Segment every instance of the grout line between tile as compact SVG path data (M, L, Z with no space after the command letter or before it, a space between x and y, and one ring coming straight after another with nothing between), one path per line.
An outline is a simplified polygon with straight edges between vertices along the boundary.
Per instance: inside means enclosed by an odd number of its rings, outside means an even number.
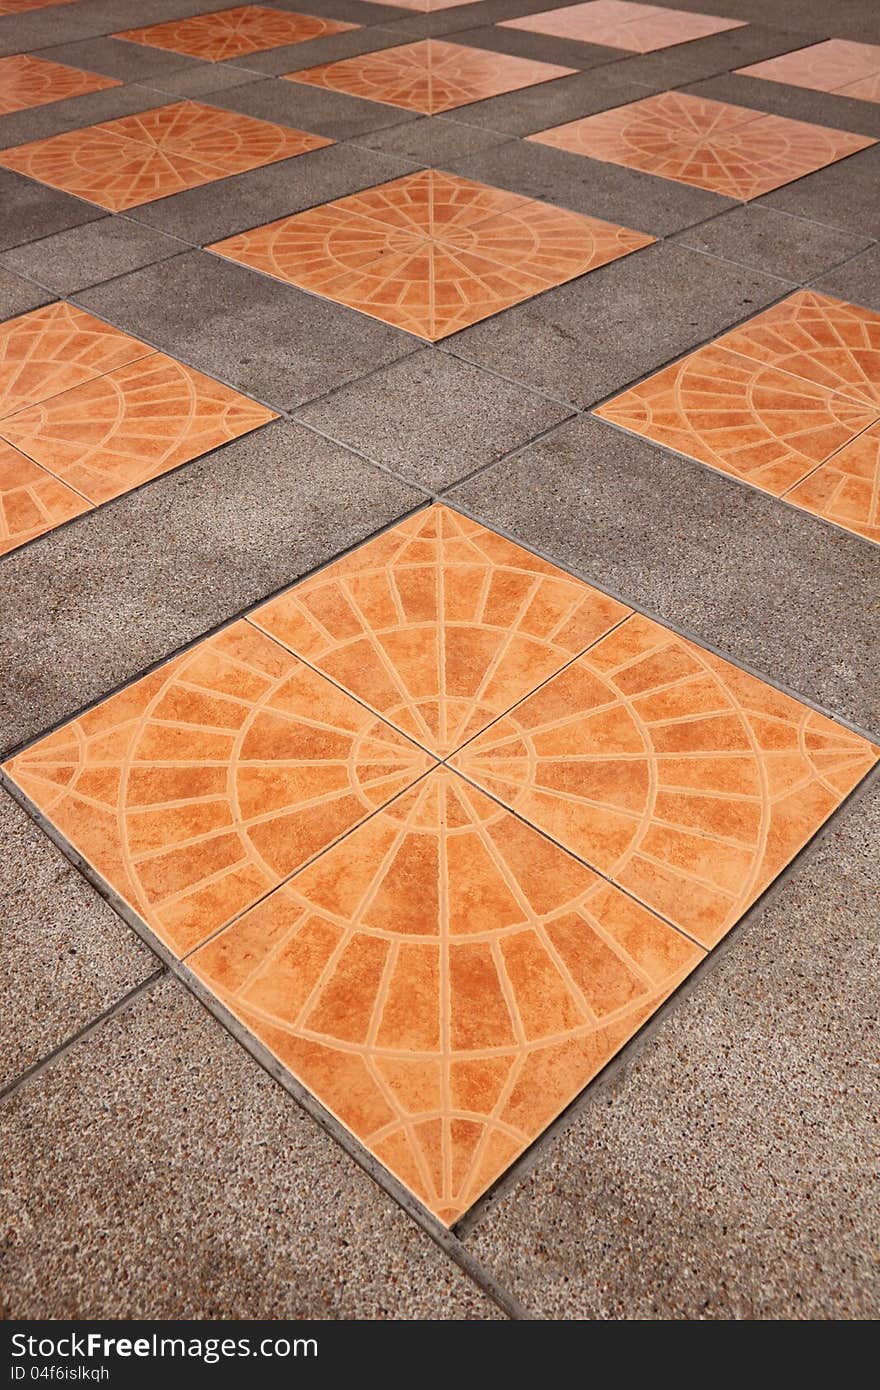
M105 1022L124 1010L142 994L150 989L168 973L163 965L126 992L105 1009L96 1015L87 1023L0 1088L0 1103L55 1063L81 1041L88 1037ZM29 806L24 806L25 810L32 814Z
M831 833L839 819L848 815L880 786L880 764L876 764L831 813L811 838L793 857L715 947L711 948L693 970L560 1114L473 1204L453 1226L454 1233L463 1241L493 1213L506 1194L538 1167L546 1152L574 1123L579 1115L598 1101L602 1094L624 1076L631 1062L638 1060L639 1055L685 1000L700 989L703 981L739 943L741 937L782 894L791 878L796 875Z

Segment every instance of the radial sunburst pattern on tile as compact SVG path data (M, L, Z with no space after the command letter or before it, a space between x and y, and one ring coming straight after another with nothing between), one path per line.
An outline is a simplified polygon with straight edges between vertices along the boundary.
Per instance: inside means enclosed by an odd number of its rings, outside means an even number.
M605 45L632 52L649 52L684 43L743 26L745 21L620 0L586 0L586 2L544 11L501 22L501 26L593 44Z
M115 79L25 54L20 54L0 59L0 115L37 107L54 102L103 90L122 85Z
M269 8L248 5L119 32L116 38L155 47L207 61L222 61L277 47L301 43L359 27L355 24Z

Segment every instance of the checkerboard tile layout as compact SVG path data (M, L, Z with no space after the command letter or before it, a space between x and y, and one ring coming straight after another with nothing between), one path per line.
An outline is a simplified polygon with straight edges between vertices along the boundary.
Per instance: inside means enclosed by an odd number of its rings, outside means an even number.
M831 39L826 41L739 69L741 74L772 81L880 103L880 45L865 44L839 39Z
M287 80L321 87L366 99L426 114L437 114L494 96L532 86L559 77L572 74L574 69L438 40L424 40L286 74Z
M874 139L681 93L667 92L530 135L530 140L573 153L688 184L746 202L878 142Z
M590 0L590 2L566 6L502 22L500 27L507 27L636 52L650 52L743 26L745 21L730 19L620 0Z
M209 61L222 61L281 46L296 44L360 27L355 24L259 6L244 6L119 32L113 37Z
M20 54L0 59L0 115L7 114L94 92L121 85L117 80L25 54Z
M552 287L652 243L652 237L439 171L426 170L223 240L206 249L367 314L432 342Z
M0 555L86 511L271 420L274 413L212 379L126 335L63 300L0 325Z
M544 1129L657 1009L873 766L879 752L864 740L474 522L438 505L403 522L33 745L6 764L7 774L56 829L216 998L442 1222L452 1223Z
M181 101L133 115L0 151L0 165L112 211L119 211L332 144L331 140L193 101Z
M876 542L880 535L880 314L810 291L801 291L609 401L594 412L597 416L725 472Z

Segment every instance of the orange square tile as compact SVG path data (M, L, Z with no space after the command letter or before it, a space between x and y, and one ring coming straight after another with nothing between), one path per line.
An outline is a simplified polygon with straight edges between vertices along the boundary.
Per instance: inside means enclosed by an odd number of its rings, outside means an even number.
M0 420L26 406L42 401L151 353L153 349L76 307L62 300L0 324Z
M839 39L832 39L739 69L740 74L826 92L836 92L871 100L880 100L880 45L865 44ZM865 84L864 91L853 90Z
M23 13L64 4L74 3L74 0L0 0L0 16Z
M250 906L423 773L432 763L419 749L249 624L238 621L40 741L5 764L8 775L110 886L176 954L184 954Z
M187 965L233 1014L443 1223L454 1222L585 1086L704 956L700 948L447 769L440 767L191 956Z
M116 212L213 181L220 178L326 146L333 141L198 103L183 101L142 113L0 151L0 165Z
M0 436L94 503L104 502L260 426L278 415L222 384L161 353L155 353L0 420Z
M678 93L663 93L526 137L536 142L702 188L745 202L878 142L870 138Z
M118 80L24 54L0 58L0 115L27 109L120 85Z
M435 506L404 522L252 613L250 620L438 757L447 755L626 616L630 610L520 547L443 506Z
M746 22L622 0L591 0L587 3L571 5L501 22L501 26L637 52L650 52L742 26Z
M91 504L9 445L0 440L0 556L37 537L89 509Z
M819 293L804 290L796 293L718 339L720 346L875 407L880 414L880 314Z
M789 697L655 623L636 614L454 756L453 765L516 812L707 947L720 940L875 763L880 750Z
M432 342L547 289L651 243L649 236L438 171L427 170L223 240L207 248L217 254L356 309Z
M832 391L712 344L685 357L595 410L598 417L746 481L779 496L872 422L878 412Z
M875 542L880 543L880 425L874 425L832 457L786 494L785 500Z
M439 40L424 40L286 74L288 80L312 85L427 114L434 114L573 73L575 69L472 48Z
M354 24L260 6L248 5L116 33L114 37L210 61L221 61L280 46L291 45L361 27Z

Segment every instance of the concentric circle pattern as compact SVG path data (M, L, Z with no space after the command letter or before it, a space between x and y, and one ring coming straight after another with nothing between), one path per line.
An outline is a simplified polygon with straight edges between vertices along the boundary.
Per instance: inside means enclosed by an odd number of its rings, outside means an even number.
M302 14L292 13L262 6L241 6L213 13L204 14L117 33L115 37L209 61L221 61L280 46L295 44L359 27L354 24Z
M182 955L414 780L431 764L421 751L248 624L237 623L56 732L7 764L10 775L113 888L174 951Z
M704 650L640 616L634 616L463 749L451 765L708 947L720 940L872 765L878 753L865 741Z
M89 503L11 446L0 440L0 556L5 553L88 510Z
M25 54L0 58L0 115L32 108L60 100L95 92L120 85L117 80Z
M875 139L680 93L668 92L570 122L527 137L536 142L702 188L740 200L749 200L876 143Z
M833 92L866 100L880 101L880 45L860 43L841 39L830 39L737 70L739 74L826 92Z
M192 968L255 1035L445 1223L457 1218L573 1097L703 956L700 949L452 773L439 768L189 959Z
M151 353L148 346L68 303L60 301L0 324L0 420L33 403L67 390Z
M433 342L542 291L648 245L654 238L436 170L426 170L223 240L207 248L220 255L346 305Z
M521 548L444 507L435 507L404 523L253 613L251 620L438 757L450 753L627 615L628 609Z

